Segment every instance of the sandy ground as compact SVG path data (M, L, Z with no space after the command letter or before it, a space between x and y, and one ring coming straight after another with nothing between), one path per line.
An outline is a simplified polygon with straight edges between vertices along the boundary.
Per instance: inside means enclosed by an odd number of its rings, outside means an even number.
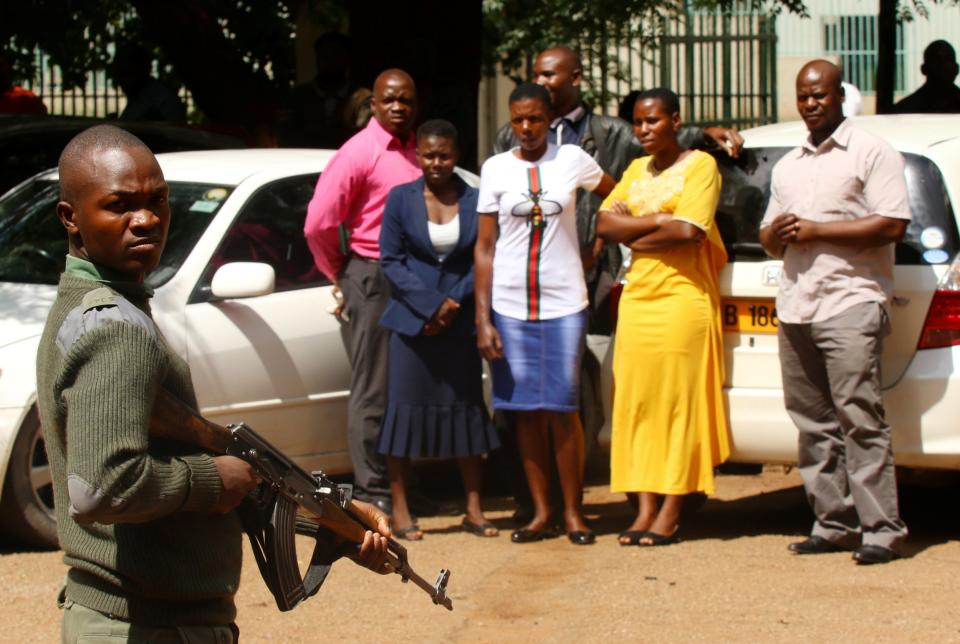
M424 518L420 523L427 533L424 541L409 545L410 561L418 572L432 580L441 566L453 570L448 592L454 601L453 613L433 605L425 594L394 576L378 577L348 562L338 562L319 595L289 613L278 613L248 551L238 602L242 642L390 641L395 642L526 642L815 641L960 641L960 518L957 488L908 490L902 502L911 533L907 558L884 566L855 566L848 553L803 557L788 554L785 546L808 531L810 519L796 472L777 467L756 476L721 476L717 495L683 524L683 542L666 548L626 548L618 546L615 535L629 521L628 505L601 485L589 486L585 497L589 519L600 535L596 546L576 548L563 537L536 544L510 544L508 502L501 498L490 498L491 515L504 531L498 539L483 539L458 531L459 517ZM65 570L58 553L20 551L0 543L0 601L4 607L0 642L57 642L60 616L53 600Z

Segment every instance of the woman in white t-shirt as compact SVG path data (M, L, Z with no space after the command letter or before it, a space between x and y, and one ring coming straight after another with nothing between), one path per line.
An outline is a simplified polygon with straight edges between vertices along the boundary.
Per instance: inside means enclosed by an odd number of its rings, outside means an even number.
M534 506L534 518L510 537L515 542L533 542L551 535L549 500L549 448L548 431L552 430L564 505L564 522L569 541L583 546L596 540L582 517L583 432L578 415L579 370L585 342L588 301L575 222L576 191L582 188L606 197L615 183L579 145L548 145L549 126L553 117L549 92L539 85L522 84L510 96L511 126L520 146L489 158L482 167L478 205L478 235L475 250L475 290L478 348L490 363L493 379L493 408L516 412L517 441Z

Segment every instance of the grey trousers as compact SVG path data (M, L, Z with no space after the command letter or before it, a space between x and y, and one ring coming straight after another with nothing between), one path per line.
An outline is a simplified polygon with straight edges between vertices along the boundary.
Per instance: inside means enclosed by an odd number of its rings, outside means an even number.
M239 631L235 624L215 626L160 627L130 623L98 612L69 601L64 604L61 637L62 644L107 644L119 642L162 644L234 644L239 642Z
M812 534L844 546L877 545L897 551L908 533L899 513L890 429L885 421L880 388L880 361L883 337L890 331L887 313L878 302L856 305L825 321L808 324L781 323L779 329L779 348L786 408L799 431L798 463L807 496L816 518Z
M366 261L351 254L341 277L340 284L346 304L345 309L348 318L344 335L345 346L351 363L351 386L347 420L348 446L354 471L354 483L356 496L364 501L390 497L385 458L377 452L377 442L386 402L387 384L387 363L389 331L379 325L379 319L389 300L389 285L376 261Z

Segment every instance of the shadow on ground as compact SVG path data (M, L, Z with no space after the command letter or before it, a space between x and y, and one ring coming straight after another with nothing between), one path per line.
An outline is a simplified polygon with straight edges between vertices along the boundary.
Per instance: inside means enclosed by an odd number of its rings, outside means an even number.
M773 491L757 493L731 500L712 498L699 503L689 503L683 519L682 536L684 540L718 539L725 540L774 534L803 539L808 533L814 520L801 485ZM960 538L960 513L955 511L960 492L960 485L955 483L948 485L905 485L900 488L901 511L911 533L904 552L908 556L913 556L932 546ZM456 464L437 461L420 464L417 468L420 488L427 495L463 504L463 493ZM584 510L591 528L601 535L617 534L631 522L634 510L624 498L617 500L586 504ZM483 508L489 512L512 512L515 508L511 484L494 463L488 463L485 472ZM607 485L608 473L602 468L595 468L588 476L588 485ZM427 531L436 534L459 532L460 517L451 517L450 526ZM502 532L512 530L515 526L509 516L492 521ZM734 475L744 476L746 472L735 471Z
M689 502L682 521L682 538L686 541L708 539L726 540L772 534L803 538L811 527L812 517L801 486L754 494L731 500L707 499L703 503ZM900 495L901 510L910 532L905 554L913 556L932 546L960 538L960 512L956 511L960 490L960 483L947 485L901 486ZM427 497L458 503L463 510L464 496L456 461L426 461L415 466L418 487ZM513 486L498 462L489 458L484 467L484 490L483 505L486 512L508 514L492 521L504 533L516 528L509 515L516 508L512 498ZM634 511L623 495L600 503L586 503L584 510L591 528L601 535L617 534L631 522ZM0 556L14 553L39 551L0 534ZM609 479L603 467L597 467L588 472L588 485L604 487ZM431 534L446 534L460 531L461 516L453 516L445 527L426 530Z

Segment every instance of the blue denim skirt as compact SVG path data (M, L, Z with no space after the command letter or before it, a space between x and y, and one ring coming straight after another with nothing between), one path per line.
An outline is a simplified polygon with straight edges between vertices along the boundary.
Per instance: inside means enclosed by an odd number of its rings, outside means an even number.
M499 410L544 410L562 412L578 412L580 366L584 350L588 312L585 310L565 317L536 321L526 321L493 313L493 322L501 337L504 357L490 364L493 382L493 407Z

